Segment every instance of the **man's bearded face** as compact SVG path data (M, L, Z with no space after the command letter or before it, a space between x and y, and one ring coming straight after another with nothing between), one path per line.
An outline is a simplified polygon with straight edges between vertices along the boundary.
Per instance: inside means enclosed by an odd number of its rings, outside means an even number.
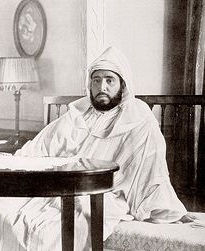
M91 81L90 94L91 102L95 109L102 111L106 111L111 109L118 105L121 102L122 98L122 93L123 89L120 77L115 73L111 71L105 70L97 70L92 74Z

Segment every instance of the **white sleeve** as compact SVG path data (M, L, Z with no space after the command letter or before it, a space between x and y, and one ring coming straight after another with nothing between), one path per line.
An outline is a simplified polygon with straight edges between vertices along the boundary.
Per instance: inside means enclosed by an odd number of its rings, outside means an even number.
M150 219L156 223L171 223L180 220L183 216L187 214L187 210L186 209L182 203L178 198L170 182L168 181L164 181L164 182L160 184L155 186L155 189L153 189L152 193L148 194L150 195L144 199L141 204L137 210L136 217L140 220Z

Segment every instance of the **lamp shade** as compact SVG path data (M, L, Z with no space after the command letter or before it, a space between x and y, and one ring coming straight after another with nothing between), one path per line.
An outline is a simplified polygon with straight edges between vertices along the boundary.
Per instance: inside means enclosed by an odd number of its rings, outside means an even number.
M39 81L37 72L36 65L34 58L18 57L1 57L0 60L0 90L5 91L20 91L20 89L25 89L30 85L34 85L38 84L38 80Z

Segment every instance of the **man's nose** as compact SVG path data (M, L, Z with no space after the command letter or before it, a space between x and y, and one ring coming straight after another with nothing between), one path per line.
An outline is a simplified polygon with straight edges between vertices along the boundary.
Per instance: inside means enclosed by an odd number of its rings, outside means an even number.
M102 91L106 91L107 83L106 84L106 79L102 79L100 89Z

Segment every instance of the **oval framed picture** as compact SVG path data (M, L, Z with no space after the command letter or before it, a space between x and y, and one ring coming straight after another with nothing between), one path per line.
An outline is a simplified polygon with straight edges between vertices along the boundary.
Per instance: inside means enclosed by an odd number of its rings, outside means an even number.
M22 0L18 6L15 13L13 27L14 36L14 40L16 47L18 51L21 56L32 57L36 58L40 56L44 48L46 40L47 30L47 25L45 13L43 8L41 4L36 0Z

